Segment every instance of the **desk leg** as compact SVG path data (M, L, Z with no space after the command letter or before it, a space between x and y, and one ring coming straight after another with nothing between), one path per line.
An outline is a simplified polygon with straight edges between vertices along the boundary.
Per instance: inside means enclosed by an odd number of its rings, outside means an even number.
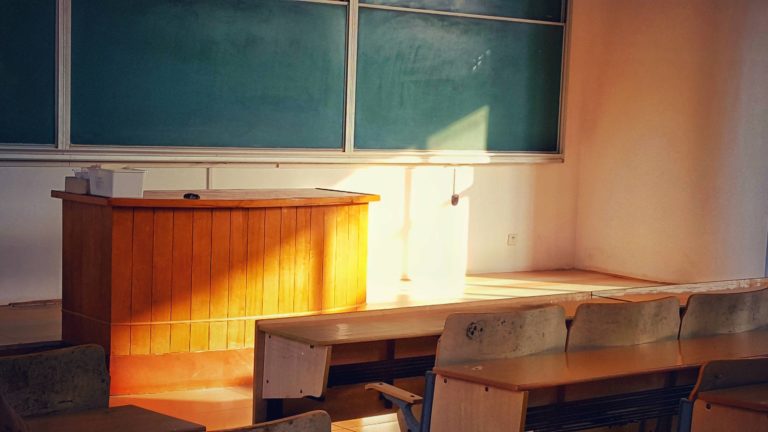
M435 383L434 398L431 419L431 431L442 432L455 432L469 431L478 432L523 431L524 427L528 393L511 391L444 377L438 374Z
M265 333L258 330L258 321L256 321L256 331L254 343L254 363L253 386L253 416L252 421L254 424L266 421L268 417L267 402L263 397L264 358L265 346Z

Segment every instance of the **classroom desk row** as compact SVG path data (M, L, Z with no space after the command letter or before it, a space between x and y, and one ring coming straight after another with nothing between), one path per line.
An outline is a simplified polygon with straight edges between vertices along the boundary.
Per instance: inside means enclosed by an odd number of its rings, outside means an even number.
M446 318L452 314L511 310L522 306L556 304L564 308L566 321L570 321L579 305L596 303L617 304L646 300L650 296L656 298L674 296L683 300L682 306L692 292L738 292L768 287L768 279L749 280L625 290L598 297L596 293L580 293L525 299L510 299L340 314L263 320L257 322L257 330L254 375L254 422L280 417L283 413L283 401L307 398L324 401L329 387L378 381L391 382L396 379L421 376L435 365L435 355L438 338L443 330ZM315 408L327 409L324 405L311 405Z
M594 298L588 292L526 298L470 302L312 316L261 320L256 322L256 338L254 378L254 422L277 418L284 414L283 405L284 400L311 397L322 398L330 387L381 381L390 382L399 378L420 377L434 366L437 341L443 330L446 318L452 313L507 310L534 304L559 304L564 308L568 317L572 317L578 305L589 302L604 303L616 303L621 301L612 299Z
M682 340L673 340L643 344L583 351L554 353L435 367L435 381L433 415L431 420L432 430L443 431L524 430L529 397L535 392L543 392L554 389L561 391L569 386L586 383L604 383L621 378L695 371L708 360L723 358L742 358L768 355L768 330L757 331ZM683 393L689 392L692 386L686 386Z

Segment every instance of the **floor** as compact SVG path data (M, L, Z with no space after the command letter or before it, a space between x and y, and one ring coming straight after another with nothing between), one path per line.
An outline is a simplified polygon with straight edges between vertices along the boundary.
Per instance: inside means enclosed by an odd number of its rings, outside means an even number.
M465 301L546 295L659 285L657 283L579 270L502 273L467 276L465 291L462 297L447 301ZM251 388L235 387L171 392L145 395L113 396L109 403L114 406L133 404L198 423L205 424L208 430L218 430L251 424ZM7 349L16 345L61 340L60 301L46 301L0 306L0 347ZM377 432L399 432L395 414L387 414L378 416L335 422L332 431ZM409 306L423 303L423 301L411 301L406 298L393 303L368 305L368 309Z

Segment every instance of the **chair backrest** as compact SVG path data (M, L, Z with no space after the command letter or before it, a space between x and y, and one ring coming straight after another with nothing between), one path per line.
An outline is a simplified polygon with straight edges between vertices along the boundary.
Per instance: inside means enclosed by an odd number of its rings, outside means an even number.
M105 362L106 358L103 348L98 345L82 345L71 347L15 356L0 357L0 391L8 403L19 415L24 417L108 407L109 398L109 377Z
M230 429L221 432L331 432L331 420L329 415L324 411L318 410L276 420L238 428Z
M752 358L746 359L716 360L705 363L700 370L697 382L693 390L689 399L692 400L696 399L698 393L706 391L768 382L768 358Z
M687 302L686 310L682 319L679 337L682 339L748 331L768 326L768 288L756 291L728 293L695 294L690 296Z
M567 332L565 324L565 313L560 305L549 305L542 307L526 307L500 312L478 313L460 313L449 315L446 320L444 329L438 343L436 365L443 366L470 361L509 358L544 352L564 351Z
M605 347L634 345L677 338L680 321L679 312L679 300L675 297L669 297L656 300L639 302L607 303L583 303L577 309L568 334L567 351Z

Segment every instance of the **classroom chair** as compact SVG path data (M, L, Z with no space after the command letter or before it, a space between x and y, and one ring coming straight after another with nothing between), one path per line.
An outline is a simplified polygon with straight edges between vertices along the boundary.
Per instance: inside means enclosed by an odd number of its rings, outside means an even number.
M704 392L722 389L738 387L762 383L768 383L768 358L755 358L753 359L742 359L720 360L707 362L701 367L696 384L689 397L681 400L679 430L681 432L689 432L696 429L696 423L703 421L701 417L697 418L701 411L707 410L706 403L702 404L699 395ZM725 425L723 430L731 429L735 430L735 425ZM712 421L711 417L706 420Z
M438 341L436 356L436 366L444 366L478 360L485 360L511 358L540 353L564 351L567 334L564 309L559 304L540 307L530 307L501 312L475 313L461 313L449 315L445 323L444 329ZM432 395L434 390L434 373L428 372L425 378L425 395L422 397L385 383L366 384L366 389L380 391L384 398L398 406L398 419L402 430L412 432L429 432L430 424ZM423 409L419 419L412 408L423 403Z
M106 367L104 350L100 345L88 344L28 354L0 357L0 391L10 407L21 417L37 416L87 410L107 407L109 400L109 375Z
M569 330L566 351L571 352L612 347L636 345L677 339L680 322L679 310L680 306L679 301L675 296L660 299L648 301L617 303L585 303L578 306ZM618 379L600 389L591 388L587 385L586 391L577 386L568 389L564 394L565 399L580 400L586 393L592 397L610 396L617 393L650 391L664 387L663 377L643 378L628 377L623 379ZM663 417L658 420L660 430L668 429L672 418ZM641 422L641 430L645 429Z
M585 303L578 306L570 328L568 334L566 350L571 351L633 345L677 339L680 324L679 309L679 301L675 296L649 301L618 303Z
M731 293L707 293L691 295L688 299L686 309L682 319L679 336L680 339L710 336L721 334L745 332L768 326L768 288L755 291Z
M228 429L220 432L331 432L331 420L329 415L324 411L318 410L276 420L238 428Z

